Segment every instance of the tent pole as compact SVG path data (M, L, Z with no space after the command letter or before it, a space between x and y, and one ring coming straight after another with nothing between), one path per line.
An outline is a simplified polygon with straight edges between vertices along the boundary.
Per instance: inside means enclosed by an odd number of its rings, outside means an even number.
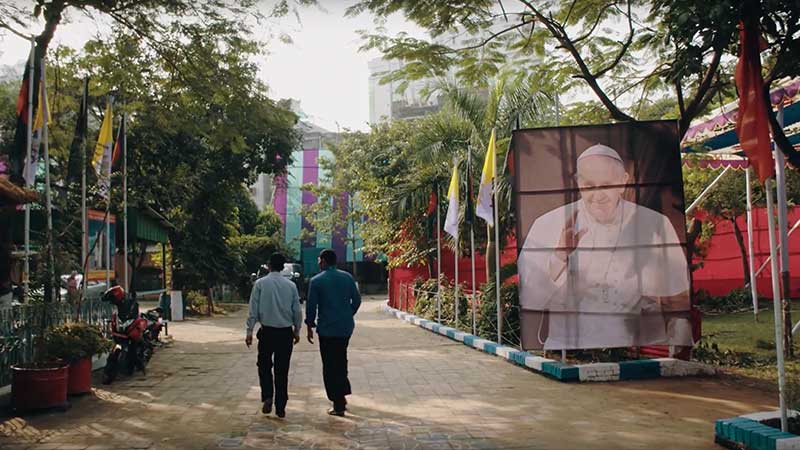
M783 315L781 309L781 299L778 272L779 268L776 258L777 251L774 214L773 197L771 182L772 178L766 180L765 185L767 200L767 208L771 262L771 276L773 296L775 339L778 375L779 399L781 418L781 431L787 432L787 414L785 394L785 378L783 328Z
M748 243L748 262L750 285L753 307L754 319L758 322L758 297L755 268L754 247L753 236L754 230L752 212L751 166L748 166L745 171L746 191L746 212Z
M730 165L725 167L723 171L708 185L692 203L686 210L685 213L688 214L692 212L694 208L696 208L705 197L715 186L726 173L730 170L731 166Z

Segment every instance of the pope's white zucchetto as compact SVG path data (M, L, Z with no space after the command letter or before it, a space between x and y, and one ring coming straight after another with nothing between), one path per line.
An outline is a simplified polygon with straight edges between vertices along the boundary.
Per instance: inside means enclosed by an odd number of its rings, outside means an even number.
M584 158L592 156L604 156L612 158L622 163L624 163L618 152L612 148L602 144L596 144L589 147L582 153L581 153L577 159L579 161Z

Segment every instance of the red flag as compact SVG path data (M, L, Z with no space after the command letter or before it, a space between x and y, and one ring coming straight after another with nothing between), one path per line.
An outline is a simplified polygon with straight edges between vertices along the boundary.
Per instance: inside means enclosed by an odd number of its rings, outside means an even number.
M124 137L126 133L125 128L125 124L123 120L120 126L115 144L112 155L112 172L117 172L123 170L123 149Z
M430 194L429 198L429 202L427 208L426 215L430 216L436 211L437 201L437 196L436 191L432 191Z
M761 63L760 58L761 42L757 16L740 23L740 42L739 59L735 72L735 80L739 96L739 103L736 121L736 132L739 138L740 144L762 183L767 179L774 176L774 163L771 150L767 101L764 95L764 84L761 72Z

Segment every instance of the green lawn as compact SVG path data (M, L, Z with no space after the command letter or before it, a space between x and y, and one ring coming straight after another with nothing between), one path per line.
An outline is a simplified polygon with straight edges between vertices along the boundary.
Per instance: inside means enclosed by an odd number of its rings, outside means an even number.
M734 373L766 380L775 380L775 333L773 325L774 317L772 309L759 311L758 322L755 321L752 311L748 312L714 315L705 315L702 323L703 339L710 343L716 343L721 352L730 351L752 355L757 362L753 364L744 364L740 367L733 366L729 367ZM800 370L800 358L798 354L798 345L794 344L796 358L787 361L787 370ZM800 316L797 306L793 305L793 321L796 322Z

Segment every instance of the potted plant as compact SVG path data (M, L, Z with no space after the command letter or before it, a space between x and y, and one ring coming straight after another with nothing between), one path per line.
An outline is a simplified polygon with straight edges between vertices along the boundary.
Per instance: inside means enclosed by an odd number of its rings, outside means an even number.
M83 322L74 322L47 329L42 337L41 350L43 359L51 361L60 360L69 364L68 395L87 393L91 391L91 382L92 356L109 351L111 347L111 341L104 337L100 328Z

